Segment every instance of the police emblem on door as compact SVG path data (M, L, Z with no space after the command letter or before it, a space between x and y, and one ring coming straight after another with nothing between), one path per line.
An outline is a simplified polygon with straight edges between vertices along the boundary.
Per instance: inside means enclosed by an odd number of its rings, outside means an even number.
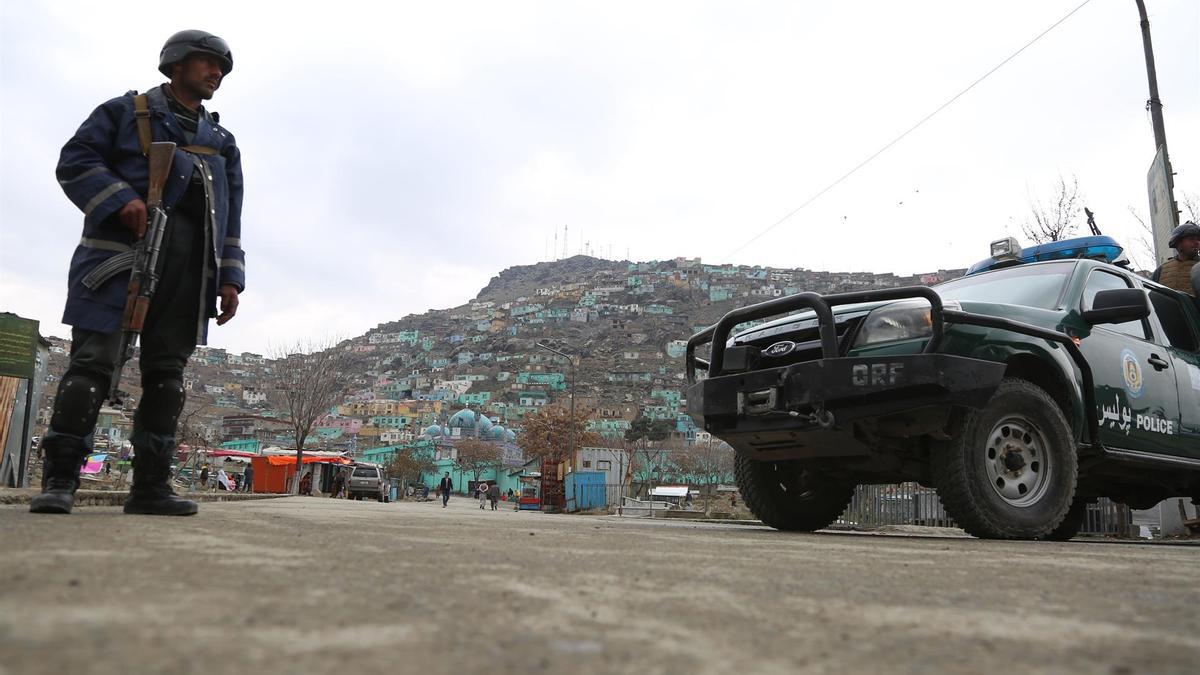
M1144 383L1141 367L1136 356L1131 350L1125 349L1121 353L1122 362L1121 366L1126 390L1130 397L1137 398L1142 394Z

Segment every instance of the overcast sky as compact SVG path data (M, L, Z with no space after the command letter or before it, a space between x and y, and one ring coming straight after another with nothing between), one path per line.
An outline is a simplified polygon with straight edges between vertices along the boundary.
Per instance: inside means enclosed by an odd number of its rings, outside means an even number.
M1082 0L783 2L298 2L114 3L0 0L0 309L40 320L44 336L70 334L60 322L68 262L83 220L53 179L59 149L93 108L108 98L160 83L156 59L166 36L185 27L209 30L230 42L236 66L208 106L236 136L243 153L246 190L242 238L247 257L247 288L236 320L209 333L212 346L262 352L300 336L354 336L384 321L467 302L502 268L548 259L551 236L569 226L569 251L640 260L701 256L705 261L907 274L968 265L986 255L989 240L1019 233L1031 197L1049 197L1057 176L1076 177L1104 232L1131 243L1137 230L1128 208L1148 211L1145 183L1154 148L1138 19L1134 0L1096 0L866 167L753 243L746 243L950 98L1078 5ZM1148 0L1177 191L1200 192L1200 1Z

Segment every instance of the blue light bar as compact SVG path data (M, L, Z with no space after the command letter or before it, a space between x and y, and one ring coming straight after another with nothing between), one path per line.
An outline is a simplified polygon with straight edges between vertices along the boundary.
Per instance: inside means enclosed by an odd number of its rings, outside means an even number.
M1087 236L1043 244L1022 248L1017 258L988 258L972 265L967 271L969 275L1009 266L1043 261L1071 259L1091 259L1114 263L1124 250L1111 236Z

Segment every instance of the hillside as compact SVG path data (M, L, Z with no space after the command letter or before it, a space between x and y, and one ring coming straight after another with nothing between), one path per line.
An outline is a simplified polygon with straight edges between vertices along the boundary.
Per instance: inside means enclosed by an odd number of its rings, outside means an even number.
M830 292L935 282L960 275L962 270L944 270L907 278L889 274L820 272L811 270L704 264L697 259L634 263L577 256L561 260L509 268L496 275L475 299L460 306L391 320L342 345L358 357L346 401L324 431L322 441L335 447L379 444L409 440L429 423L444 423L450 413L464 406L479 410L507 426L519 429L521 417L546 404L567 400L570 373L566 360L536 345L542 341L579 356L576 378L576 401L597 411L597 430L616 438L638 414L675 421L678 434L691 437L696 431L679 407L684 377L681 361L686 338L737 306L804 291ZM255 354L231 354L219 349L199 348L189 366L186 384L194 432L211 442L263 435L263 424L233 423L224 418L231 415L274 416L269 398L271 361ZM52 374L61 373L67 344L53 357Z

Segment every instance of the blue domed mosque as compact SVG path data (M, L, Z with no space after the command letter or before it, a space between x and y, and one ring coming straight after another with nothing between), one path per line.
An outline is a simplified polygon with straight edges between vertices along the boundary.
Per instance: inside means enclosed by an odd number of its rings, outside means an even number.
M422 476L422 482L434 489L444 474L449 471L457 492L469 494L476 481L476 474L472 471L463 471L456 462L457 453L454 447L456 442L468 439L476 439L496 444L498 453L501 459L497 466L483 470L478 476L478 480L499 484L502 494L507 494L510 488L515 495L520 493L520 477L524 471L524 456L517 444L517 434L482 413L466 408L453 413L443 424L431 424L421 432L421 439L432 444L437 471L431 476Z

